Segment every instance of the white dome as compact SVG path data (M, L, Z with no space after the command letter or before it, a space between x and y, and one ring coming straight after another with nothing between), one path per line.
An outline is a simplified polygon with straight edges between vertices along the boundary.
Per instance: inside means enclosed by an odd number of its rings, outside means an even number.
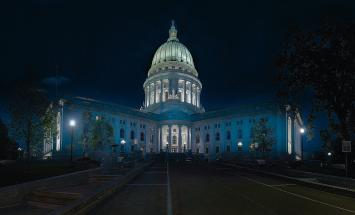
M168 40L159 47L155 53L153 58L151 67L148 73L149 76L160 72L167 68L176 68L174 69L180 68L180 72L181 71L192 74L197 77L198 75L194 65L193 59L191 54L187 47L181 43L179 41L177 37L177 31L173 21L171 27L169 31L169 36Z
M175 61L184 63L194 68L194 65L192 56L188 49L187 50L186 46L181 43L176 39L172 39L168 38L170 39L159 47L155 54L152 62L152 66L158 65L160 63L164 63L170 61Z

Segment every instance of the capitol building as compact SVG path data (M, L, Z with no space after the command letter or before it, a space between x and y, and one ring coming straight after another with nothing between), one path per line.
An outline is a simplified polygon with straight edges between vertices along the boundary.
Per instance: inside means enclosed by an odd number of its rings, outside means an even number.
M116 146L117 151L122 152L128 155L138 151L144 156L153 153L169 152L174 153L187 153L198 154L212 160L221 157L247 156L256 152L258 145L253 138L253 127L261 119L265 119L272 130L275 141L270 150L270 156L276 157L289 156L296 159L302 159L302 149L300 129L303 125L300 115L291 112L289 107L274 103L267 103L237 106L213 111L206 111L201 101L203 86L198 77L199 73L194 64L193 57L188 49L178 38L178 32L173 21L167 39L155 52L147 77L143 85L145 97L142 107L136 109L116 104L80 97L62 98L57 116L56 138L46 138L44 142L44 156L53 158L67 156L72 149L74 158L89 156L94 152L90 147L90 126L97 121L105 121L110 127L108 134L112 136L110 141L102 140L101 146L95 149L102 152L100 156L111 156L112 147ZM75 127L69 125L70 120L75 120Z

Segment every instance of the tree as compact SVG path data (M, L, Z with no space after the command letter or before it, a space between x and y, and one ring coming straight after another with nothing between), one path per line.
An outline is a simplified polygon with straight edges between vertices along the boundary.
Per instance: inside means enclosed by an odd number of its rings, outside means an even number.
M0 159L15 159L17 154L17 147L15 141L11 140L8 135L8 130L6 126L2 121L0 118Z
M273 133L272 128L269 127L267 119L263 118L262 118L252 127L253 141L256 146L255 147L257 151L261 152L263 157L265 158L266 154L272 150L272 145L276 142Z
M88 136L88 140L89 144L94 150L99 149L101 149L114 143L113 126L104 119L100 119L91 122L90 131Z
M50 145L52 150L53 150L54 144L52 144L56 141L57 133L57 122L58 104L54 102L52 102L47 108L46 112L44 114L41 118L41 123L42 125L41 132L43 132L44 144L48 144ZM41 143L33 145L37 148L35 150L40 153L42 152L43 147ZM44 153L48 153L48 150L47 152Z
M297 30L292 33L289 41L285 49L279 57L277 63L279 70L279 81L281 87L279 92L279 96L285 99L286 102L293 105L293 107L300 108L301 99L305 93L311 95L313 107L310 116L314 118L314 112L326 112L329 123L329 130L336 136L335 138L343 140L354 140L355 126L355 31L355 24L351 23L337 23L335 24L324 24L318 30L307 32Z
M47 96L43 90L39 89L35 78L28 73L27 76L15 82L9 99L9 111L11 119L11 127L13 135L16 137L17 141L21 141L25 143L28 161L31 157L33 155L39 156L41 153L45 129L51 121L50 117L55 117L50 114L47 114L50 106L50 102Z

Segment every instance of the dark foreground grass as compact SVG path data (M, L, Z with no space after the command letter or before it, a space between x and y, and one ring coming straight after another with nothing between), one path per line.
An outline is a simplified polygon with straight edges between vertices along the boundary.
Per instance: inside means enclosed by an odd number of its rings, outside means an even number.
M0 166L0 173L1 177L0 182L0 187L12 185L25 182L36 180L53 176L56 176L87 169L97 167L96 164L71 163L66 161L39 161L35 162L31 162L30 164L25 162L17 162L8 164L4 166Z

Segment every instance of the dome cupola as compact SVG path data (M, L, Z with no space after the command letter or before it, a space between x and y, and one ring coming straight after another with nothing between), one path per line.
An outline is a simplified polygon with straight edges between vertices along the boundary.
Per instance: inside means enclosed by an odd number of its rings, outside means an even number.
M178 68L192 74L197 77L198 75L194 65L193 59L191 54L185 45L180 42L177 37L177 29L173 20L171 26L169 30L169 36L168 40L159 47L155 53L152 62L151 67L148 73L149 77L150 76L166 68L170 68L174 64L174 68Z
M169 31L169 38L157 50L154 55L151 66L148 72L148 77L143 85L145 93L145 100L143 103L144 111L158 113L167 113L172 114L181 111L186 114L190 114L204 111L204 110L200 102L200 97L202 85L198 78L198 74L195 68L192 56L188 49L180 42L177 36L177 30L174 21L172 21Z

